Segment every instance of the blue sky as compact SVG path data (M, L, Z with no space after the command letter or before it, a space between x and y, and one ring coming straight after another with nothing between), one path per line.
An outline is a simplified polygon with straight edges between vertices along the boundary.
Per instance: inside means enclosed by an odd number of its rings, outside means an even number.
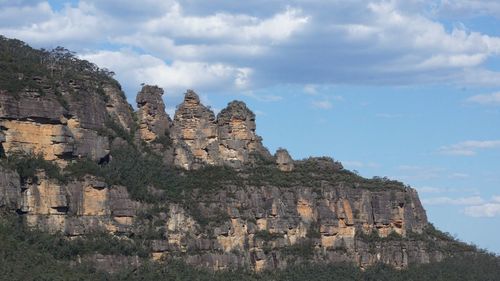
M331 156L366 177L385 176L403 181L418 190L431 222L461 239L500 253L500 177L500 2L492 0L386 0L361 1L277 0L234 1L172 0L76 0L72 1L0 0L0 34L21 39L36 47L50 48L61 45L77 52L81 57L113 70L132 104L142 82L159 85L166 90L167 111L172 115L186 88L196 89L205 104L218 111L234 98L245 101L257 114L257 129L270 151L285 146L297 160L309 156Z

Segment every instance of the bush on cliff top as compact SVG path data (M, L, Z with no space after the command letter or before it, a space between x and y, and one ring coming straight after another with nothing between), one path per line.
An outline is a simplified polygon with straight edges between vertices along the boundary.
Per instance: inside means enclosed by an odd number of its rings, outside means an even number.
M67 102L61 94L63 91L76 93L69 83L77 83L82 85L89 92L97 93L104 101L108 98L102 89L102 84L111 84L120 89L121 88L118 82L112 78L114 73L106 69L102 69L89 61L78 59L74 53L62 47L58 47L49 51L44 49L38 50L32 48L22 41L14 39L9 39L0 35L0 90L5 90L13 96L18 97L19 93L25 89L32 89L43 95L47 92L55 93L56 97L63 107L67 107ZM98 82L89 87L88 81ZM121 96L125 99L123 91Z

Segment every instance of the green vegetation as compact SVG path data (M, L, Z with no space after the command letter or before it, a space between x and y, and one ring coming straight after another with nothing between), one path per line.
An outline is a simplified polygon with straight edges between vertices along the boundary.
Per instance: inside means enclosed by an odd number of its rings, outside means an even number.
M356 238L368 243L380 242L389 241L400 241L405 239L399 234L394 231L390 232L388 236L387 237L383 237L379 236L378 232L376 229L372 229L371 233L365 234L364 232L360 231L356 232Z
M11 169L17 171L22 180L31 179L35 179L38 170L44 170L47 176L50 178L58 180L61 182L66 182L67 178L62 174L59 167L55 163L51 162L45 160L42 155L37 155L23 154L19 153L4 157L0 158L0 163L3 167Z
M329 280L396 281L426 281L497 280L500 275L500 259L490 254L477 253L451 258L440 262L411 267L406 270L399 271L385 265L378 265L363 271L351 264L313 264L305 263L291 266L286 269L256 273L238 269L231 271L215 272L203 269L196 269L176 260L167 261L167 264L153 263L143 259L140 268L126 268L122 271L113 275L97 271L85 263L75 263L76 258L94 253L145 256L142 247L132 240L124 240L104 234L92 234L83 239L69 240L58 234L52 235L34 230L29 230L16 217L2 213L0 219L0 280L159 280L173 280L177 281L204 280L223 281L230 280L257 281L272 280L276 281ZM299 256L306 260L313 255L313 244L303 242L286 250L285 254Z
M23 42L15 39L8 39L0 35L0 89L5 90L13 96L18 97L19 92L26 90L35 91L42 95L49 93L53 93L64 108L68 109L68 103L61 93L64 91L72 94L77 93L71 85L78 85L80 89L96 92L105 102L108 98L101 86L104 84L111 84L119 87L118 82L112 78L114 73L106 69L101 69L94 64L77 58L74 53L62 47L58 47L50 51L33 49ZM83 81L94 81L91 86ZM77 94L75 98L80 98Z
M255 239L260 239L266 241L270 241L279 238L283 238L283 234L277 233L271 233L267 230L262 230L257 232L256 232L254 236Z
M219 167L211 166L193 171L186 171L167 167L159 156L153 154L140 152L132 146L128 146L111 151L112 160L107 164L101 166L97 164L87 160L78 161L70 165L65 169L69 177L76 177L80 178L86 174L91 174L104 178L108 184L126 186L133 199L151 203L157 203L164 202L167 198L171 201L183 202L189 198L185 196L185 193L198 189L205 192L220 189L224 183L233 182L241 180L233 169L225 167ZM157 192L151 192L152 187L158 190Z
M325 157L323 158L312 158L296 162L293 172L283 173L277 168L274 163L270 163L263 160L257 165L245 169L242 173L246 178L246 184L256 186L270 185L274 186L287 188L300 187L310 187L316 189L324 187L325 183L335 183L344 187L384 190L397 190L401 191L405 189L404 183L383 178L366 179L350 171L342 169L339 163L335 162L331 159Z
M172 138L171 140L168 130L165 135L158 137L157 139L153 140L153 143L161 144L165 150L171 147L173 143L172 142Z
M475 246L461 241L446 232L443 232L435 228L432 224L428 224L424 229L423 233L412 233L414 232L408 234L409 239L424 241L429 249L433 249L438 250L444 253L452 255L467 253L486 253L486 251Z
M306 236L308 238L317 239L321 238L320 227L318 223L319 222L312 222L309 227Z
M314 255L314 243L310 240L302 240L292 245L282 249L281 252L285 255L293 257L298 257L307 260L313 257Z
M61 234L51 234L27 228L19 217L0 210L0 280L106 280L107 274L98 272L89 265L84 263L77 266L70 266L80 257L95 253L107 255L138 255L144 257L148 254L143 246L136 246L135 241L119 239L104 233L93 233L80 238L70 240Z
M357 281L453 281L469 280L496 281L500 275L500 265L497 257L486 255L474 255L476 256L451 258L440 262L411 267L406 270L396 270L386 265L380 264L363 271L351 264L319 264L305 263L289 267L283 270L267 271L258 274L243 270L216 272L200 269L194 269L178 261L173 261L166 266L161 264L149 263L132 273L128 272L123 272L116 276L121 280L211 280L216 281L235 280L262 281L266 280L281 281L301 281L305 280L318 281L328 280Z
M48 253L56 259L71 260L79 256L95 253L107 255L118 255L148 257L149 253L146 247L135 241L127 238L122 239L111 235L106 232L98 232L90 233L80 237L69 240L67 237L60 233L52 234L26 227L19 217L4 213L0 217L0 235L7 237L12 240L18 241L34 248L40 251Z

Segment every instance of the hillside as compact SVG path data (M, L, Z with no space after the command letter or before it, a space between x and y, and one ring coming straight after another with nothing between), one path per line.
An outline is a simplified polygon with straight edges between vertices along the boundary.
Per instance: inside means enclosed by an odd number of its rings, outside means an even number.
M453 274L446 278L483 275L481 280L491 280L500 273L498 259L437 230L429 223L416 191L403 183L384 178L367 179L343 168L342 164L328 157L293 160L284 148L272 155L264 146L262 138L256 134L255 114L241 101L233 101L217 115L202 103L194 91L188 90L172 119L165 111L161 87L145 85L137 96L137 112L130 106L112 72L77 58L63 47L52 51L35 50L21 42L1 37L0 42L0 206L2 210L0 261L9 280L29 280L32 276L48 274L44 279L102 279L106 278L160 280L169 276L184 276L182 280L297 280L305 274L311 280L321 280L325 276L347 276L341 280L429 280L433 274ZM24 275L19 271L27 267L32 268Z

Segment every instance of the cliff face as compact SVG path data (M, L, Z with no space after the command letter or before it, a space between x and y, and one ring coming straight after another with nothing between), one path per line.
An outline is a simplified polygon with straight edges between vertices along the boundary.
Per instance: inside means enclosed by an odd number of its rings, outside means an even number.
M221 186L219 190L210 194L195 192L189 196L190 205L174 202L164 205L163 210L154 216L159 236L151 241L151 258L158 259L182 256L189 264L217 269L245 267L257 270L279 268L304 261L331 262L350 261L364 268L381 261L401 269L410 265L441 260L444 254L428 247L423 241L410 240L403 242L383 239L392 235L407 237L411 233L421 233L427 225L427 218L416 193L411 187L390 191L373 191L363 188L348 188L341 183L326 182L315 188L299 186L277 187L272 185L260 186ZM48 178L40 171L35 179L22 183L17 173L2 169L0 181L0 204L18 212L26 219L27 224L52 232L61 232L69 236L78 236L95 231L105 231L118 235L128 236L141 233L151 222L138 215L138 210L146 211L152 206L130 200L126 187L110 186L90 175L83 180L62 184ZM377 242L367 242L363 237L374 233L383 240Z
M214 113L208 108L201 104L198 95L193 91L188 91L185 95L184 101L177 108L173 122L173 127L171 137L175 146L175 164L180 167L187 169L198 168L204 164L218 164L220 161L218 150L217 130Z
M419 238L428 226L427 218L415 190L396 182L364 179L343 169L342 165L328 158L319 158L294 161L285 149L280 149L272 157L256 133L255 116L242 101L233 101L216 116L209 108L203 105L195 92L188 90L172 121L166 113L162 98L163 90L155 86L144 86L137 98L138 110L135 114L117 83L91 63L67 58L67 53L56 53L53 64L38 66L47 70L46 75L36 76L18 73L6 82L0 78L0 207L17 212L28 225L52 232L61 232L70 237L98 231L105 231L124 238L145 237L152 260L181 258L189 264L217 269L244 267L258 270L280 268L306 261L327 262L349 261L363 268L381 261L401 269L409 265L441 260L447 254ZM113 150L125 146L138 157L161 158L150 169L161 166L160 175L146 172L130 183L110 184L142 167L134 165L139 159L128 159L122 168L106 170L107 165L115 163ZM35 170L32 174L18 173L9 161L21 154L35 154L59 167L63 180L52 177L47 168ZM139 185L146 187L141 192L151 194L155 200L136 201ZM38 63L54 56L28 50L41 58L29 63ZM71 174L78 167L86 173L81 177ZM217 167L204 174L194 173L208 167ZM176 180L186 185L176 186ZM198 184L193 187L186 187L193 182ZM199 180L200 174L208 178Z
M171 121L165 111L165 106L162 100L163 90L155 86L144 86L137 96L136 101L137 101L138 109L137 113L139 125L138 131L140 138L147 143L150 143L154 141L158 141L160 138L168 136Z
M178 108L175 114L171 136L175 145L175 165L187 169L197 169L204 165L226 165L236 168L240 168L251 161L251 154L255 153L267 158L271 157L268 151L263 147L261 138L255 134L255 115L249 110L243 102L233 101L215 117L213 111L201 104L198 95L190 90L186 93L184 101Z
M116 101L115 107L107 106L105 102L93 93L84 92L78 93L83 96L80 100L68 94L68 109L62 106L55 95L49 92L44 94L30 92L26 91L18 93L16 97L5 91L0 91L0 125L2 129L0 138L3 149L6 154L12 154L18 152L40 154L47 160L56 162L62 166L66 165L68 160L84 157L97 161L106 157L109 152L109 142L107 136L103 136L99 132L105 129L107 121L112 121L125 125L127 129L132 126L130 108L123 99ZM110 89L111 93L117 89Z

